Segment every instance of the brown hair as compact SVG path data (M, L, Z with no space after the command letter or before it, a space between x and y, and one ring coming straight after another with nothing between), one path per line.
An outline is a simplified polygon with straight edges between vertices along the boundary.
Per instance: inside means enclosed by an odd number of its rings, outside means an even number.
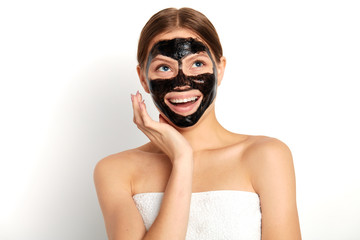
M173 8L164 9L153 15L145 25L141 32L139 41L138 46L137 59L140 67L143 68L147 56L147 52L150 43L153 38L160 34L171 30L177 28L185 28L190 30L197 34L210 48L214 55L216 61L220 63L220 59L222 56L222 47L220 42L219 37L214 27L207 17L203 14L193 9L189 8L183 8L179 9Z

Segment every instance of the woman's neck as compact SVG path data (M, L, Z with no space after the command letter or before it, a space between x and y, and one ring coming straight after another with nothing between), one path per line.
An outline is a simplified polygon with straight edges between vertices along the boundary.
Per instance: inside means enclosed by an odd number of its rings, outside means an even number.
M179 128L178 130L188 141L192 147L195 152L208 149L212 149L216 148L221 147L226 144L232 134L220 125L216 118L214 109L212 109L205 117L198 122L195 126L187 128Z

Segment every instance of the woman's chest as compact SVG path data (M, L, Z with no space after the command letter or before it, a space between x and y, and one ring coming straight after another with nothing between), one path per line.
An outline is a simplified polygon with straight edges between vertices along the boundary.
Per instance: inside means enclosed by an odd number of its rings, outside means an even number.
M193 186L191 191L195 192L200 192L218 190L228 190L255 191L252 187L246 165L243 160L241 154L235 151L218 150L220 151L208 151L196 153L194 155ZM169 159L164 155L155 155L142 159L134 175L133 182L133 193L154 192L164 192L170 175L172 170L172 165Z

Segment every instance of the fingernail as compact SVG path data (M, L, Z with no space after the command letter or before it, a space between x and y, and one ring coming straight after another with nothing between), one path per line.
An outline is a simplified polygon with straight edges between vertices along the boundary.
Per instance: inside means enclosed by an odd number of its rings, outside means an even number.
M137 95L138 101L141 101L142 97L139 91L138 90Z
M133 95L131 93L131 101L133 101Z

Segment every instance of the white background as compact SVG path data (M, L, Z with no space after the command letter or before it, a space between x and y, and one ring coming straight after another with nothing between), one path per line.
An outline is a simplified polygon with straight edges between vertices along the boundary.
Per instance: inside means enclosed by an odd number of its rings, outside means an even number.
M145 143L148 139L133 125L130 94L141 88L135 71L137 42L142 27L154 13L166 7L192 7L205 13L218 30L228 62L224 80L218 92L216 107L218 119L228 129L239 133L272 136L284 141L292 151L296 170L298 207L303 239L347 240L360 238L359 224L360 220L359 128L360 32L360 9L358 1L305 0L301 1L238 1L236 7L233 2L200 0L194 1L83 1L79 0L47 1L13 1L0 2L0 95L1 113L0 136L1 146L0 181L0 240L34 239L38 240L107 239L92 179L93 169L97 161L106 156ZM157 116L153 106L150 115ZM152 100L147 96L148 105Z

